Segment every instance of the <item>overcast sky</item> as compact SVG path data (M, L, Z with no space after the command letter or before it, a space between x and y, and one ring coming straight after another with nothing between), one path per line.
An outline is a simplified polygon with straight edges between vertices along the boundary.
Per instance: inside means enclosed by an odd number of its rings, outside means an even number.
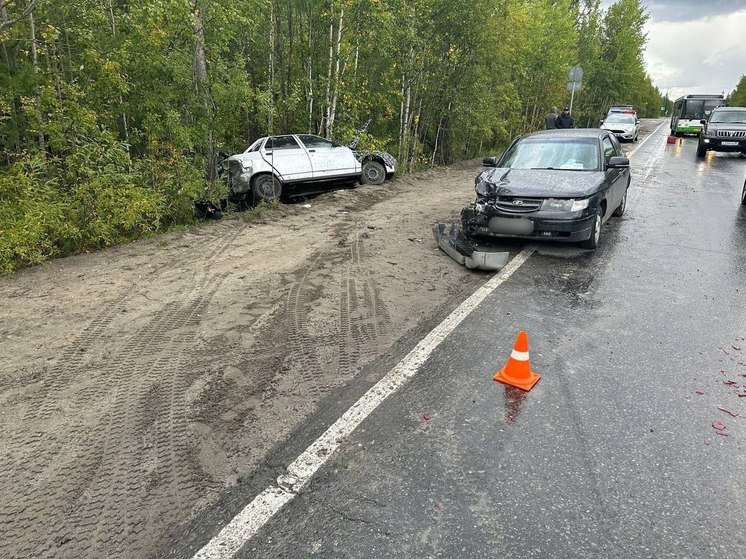
M646 68L656 86L664 93L670 89L670 97L675 98L688 93L726 93L735 88L742 75L746 74L746 0L642 0L650 16L647 26L648 40L645 56ZM611 5L614 0L603 0L604 7Z

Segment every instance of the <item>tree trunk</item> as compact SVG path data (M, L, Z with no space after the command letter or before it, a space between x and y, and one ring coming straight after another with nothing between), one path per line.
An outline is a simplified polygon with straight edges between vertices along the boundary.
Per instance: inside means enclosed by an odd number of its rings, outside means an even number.
M323 133L325 137L329 138L328 126L330 111L332 73L334 53L333 31L334 25L333 14L334 4L334 0L330 1L331 9L329 27L329 48L328 67L326 89L324 107L324 115L320 127L320 133Z
M327 126L327 137L330 138L333 136L333 130L336 113L337 102L339 93L340 77L340 51L343 28L344 8L340 12L338 27L337 40L336 44L334 90L331 108L329 112L329 118Z
M314 89L313 88L313 70L312 47L312 31L311 12L309 9L308 32L307 44L308 56L307 62L308 66L307 82L308 114L308 122L307 131L310 135L313 131Z
M34 74L38 76L39 72L38 63L38 59L37 42L35 30L35 25L32 8L28 13L31 48L32 62ZM36 106L38 123L39 127L38 138L39 148L43 155L46 155L46 147L43 128L43 117L41 105L41 88L37 83L36 90Z
M192 24L194 36L193 55L193 77L196 95L200 96L205 110L206 128L205 144L203 150L204 155L207 161L207 167L206 176L207 180L214 180L217 176L217 168L215 158L215 152L213 126L213 116L212 103L210 98L205 47L205 39L203 23L204 19L203 0L194 0L193 9L193 20Z

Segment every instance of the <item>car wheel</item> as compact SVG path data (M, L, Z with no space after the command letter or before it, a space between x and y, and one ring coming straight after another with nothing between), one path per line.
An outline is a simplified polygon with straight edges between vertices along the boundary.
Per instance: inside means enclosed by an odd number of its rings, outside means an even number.
M621 217L624 213L626 208L626 204L628 191L628 186L624 191L623 197L620 204L614 211L612 215L616 217Z
M282 194L282 185L278 179L272 175L265 174L254 178L252 181L252 191L255 199L261 201L272 201L279 200Z
M363 184L369 184L378 185L383 183L386 177L386 174L384 166L378 162L373 160L366 160L362 166L362 173L361 180Z
M601 227L603 220L603 208L599 203L590 238L579 243L580 247L586 249L594 250L597 248L600 237Z
M746 205L746 179L744 182L744 185L741 196L741 203L742 205Z
M706 154L707 150L706 146L702 143L701 139L700 139L697 146L697 151L696 153L698 157L704 157Z

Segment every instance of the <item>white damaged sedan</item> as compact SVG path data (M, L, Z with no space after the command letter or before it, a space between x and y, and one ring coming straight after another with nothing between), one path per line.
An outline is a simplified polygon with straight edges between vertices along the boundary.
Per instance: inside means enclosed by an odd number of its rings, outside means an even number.
M242 153L232 155L220 164L227 173L231 199L244 200L252 194L256 201L277 199L302 185L306 191L309 186L341 181L359 180L365 184L380 184L395 174L396 160L389 153L376 151L356 151L330 140L309 134L294 134L259 138Z

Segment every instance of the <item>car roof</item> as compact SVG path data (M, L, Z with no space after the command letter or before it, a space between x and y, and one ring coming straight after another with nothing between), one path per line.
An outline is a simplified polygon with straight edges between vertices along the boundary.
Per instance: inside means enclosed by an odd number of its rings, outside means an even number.
M746 111L746 107L736 107L720 106L715 108L711 111L736 111L740 112L742 111Z
M539 139L542 138L567 138L588 139L601 138L610 134L608 130L604 130L596 128L575 128L571 129L559 129L545 130L531 133L524 136L520 139L529 138Z

